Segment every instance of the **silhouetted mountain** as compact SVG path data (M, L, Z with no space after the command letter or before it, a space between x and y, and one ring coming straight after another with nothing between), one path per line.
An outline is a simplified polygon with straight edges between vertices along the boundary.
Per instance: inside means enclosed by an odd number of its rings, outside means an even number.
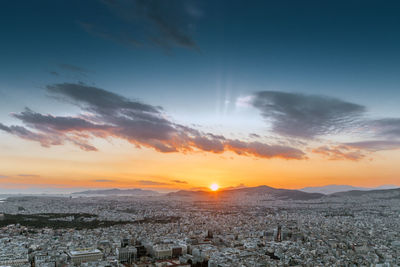
M155 191L139 189L136 188L132 189L119 189L115 188L113 189L93 190L78 192L73 193L73 194L98 195L123 195L142 196L154 196L159 195L159 193Z
M395 188L397 189L392 189L372 190L365 191L357 190L353 190L345 192L340 192L329 195L329 197L341 197L339 198L348 197L361 197L382 198L388 199L395 198L400 198L400 188Z
M262 197L266 199L296 200L305 200L316 199L320 198L324 196L323 194L315 193L308 193L297 190L279 189L267 186L258 186L256 187L249 187L237 189L226 190L222 190L217 192L201 191L193 191L181 190L176 192L168 193L167 196L170 197L182 197L201 198L205 197L209 198L215 196L223 198L237 198Z
M398 188L398 186L394 185L384 185L377 187L373 188L363 187L356 187L348 185L325 185L327 186L313 187L306 187L298 190L309 193L313 193L332 194L334 193L354 190L365 191L371 190L390 189Z

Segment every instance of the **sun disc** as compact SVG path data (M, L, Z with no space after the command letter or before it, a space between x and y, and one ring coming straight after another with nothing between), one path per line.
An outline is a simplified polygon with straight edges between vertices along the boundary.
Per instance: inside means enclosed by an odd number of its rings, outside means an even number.
M211 185L210 188L212 191L217 191L219 189L219 185L214 183L214 184Z

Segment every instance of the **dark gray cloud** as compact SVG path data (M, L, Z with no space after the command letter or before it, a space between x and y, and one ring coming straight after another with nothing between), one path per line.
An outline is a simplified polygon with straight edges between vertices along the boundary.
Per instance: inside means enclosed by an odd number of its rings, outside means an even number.
M249 134L249 137L252 138L260 138L261 136L257 134L253 133Z
M258 142L248 142L227 139L223 136L209 133L204 133L193 128L178 124L166 118L162 108L126 98L108 91L95 87L82 84L62 83L47 86L47 90L53 98L75 104L80 107L86 113L76 116L62 116L46 115L27 109L20 113L15 113L11 115L20 120L25 126L6 126L0 123L0 129L24 139L36 141L45 147L56 145L62 145L69 142L87 151L97 151L95 147L89 144L90 139L94 137L103 138L111 137L124 139L138 147L142 146L155 149L160 152L188 152L197 150L216 153L221 153L232 150L235 154L267 158L277 157L291 159L304 159L306 154L299 149L283 145L271 145Z
M191 35L192 30L190 26L200 18L202 13L197 6L196 1L178 0L174 1L152 0L115 0L111 1L105 0L99 1L104 4L111 12L110 16L102 21L80 21L79 24L85 31L95 36L114 41L135 48L149 44L159 46L169 51L172 47L178 46L190 49L199 50L198 46ZM118 31L115 31L115 25L118 25Z
M75 117L61 117L49 115L43 115L39 113L36 113L31 110L26 108L24 112L11 114L16 118L20 120L25 124L31 127L39 130L51 132L52 131L69 131L74 130L78 131L89 130L93 131L98 130L105 130L111 126L95 124L87 120L81 118Z
M395 138L400 138L400 118L384 118L382 119L374 120L368 122L369 127L373 130L378 137Z
M103 115L114 115L115 112L122 111L130 113L126 115L145 116L148 114L152 117L151 113L156 114L160 114L160 108L145 104L138 101L133 101L121 96L103 89L82 84L68 83L62 83L60 84L48 85L46 90L57 97L65 98L63 100L71 100L80 105L85 109L89 111L97 112Z
M363 106L338 99L324 96L314 95L307 95L296 93L279 92L275 91L263 91L255 94L250 103L255 107L260 110L261 114L264 118L272 123L272 130L276 133L287 136L309 139L318 136L335 133L339 132L349 127L358 120L365 110Z
M4 130L3 131L11 133L11 131L10 127L3 125L5 124L0 123L0 130Z
M170 185L169 183L161 182L154 181L148 180L141 180L137 182L141 185L157 186L161 186Z

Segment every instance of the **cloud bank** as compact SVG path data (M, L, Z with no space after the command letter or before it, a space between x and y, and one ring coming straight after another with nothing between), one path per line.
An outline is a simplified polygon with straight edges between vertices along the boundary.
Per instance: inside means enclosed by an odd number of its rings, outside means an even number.
M59 100L71 103L81 108L82 113L75 116L59 116L38 113L28 109L11 115L20 120L24 126L7 126L0 123L0 129L21 138L38 142L45 147L56 145L62 145L68 142L73 144L86 151L97 151L97 148L88 142L93 138L118 138L126 140L138 148L147 147L163 153L174 152L187 152L200 151L214 153L220 153L231 151L239 155L266 158L305 159L305 153L298 148L282 145L267 144L259 142L250 142L228 139L223 136L203 132L193 128L178 124L168 119L162 108L126 98L117 94L95 87L82 84L68 83L47 85L47 92L53 97Z

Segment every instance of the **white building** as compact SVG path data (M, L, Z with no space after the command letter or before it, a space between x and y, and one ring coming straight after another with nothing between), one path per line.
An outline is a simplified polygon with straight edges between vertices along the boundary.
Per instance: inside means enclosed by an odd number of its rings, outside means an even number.
M69 256L73 264L80 264L83 262L87 262L100 260L103 258L103 254L100 250L96 249L88 250L83 249L81 250L76 250L68 252L68 256Z
M172 256L172 251L171 247L170 247L166 245L157 245L152 248L153 256L156 259L164 259L171 258Z

